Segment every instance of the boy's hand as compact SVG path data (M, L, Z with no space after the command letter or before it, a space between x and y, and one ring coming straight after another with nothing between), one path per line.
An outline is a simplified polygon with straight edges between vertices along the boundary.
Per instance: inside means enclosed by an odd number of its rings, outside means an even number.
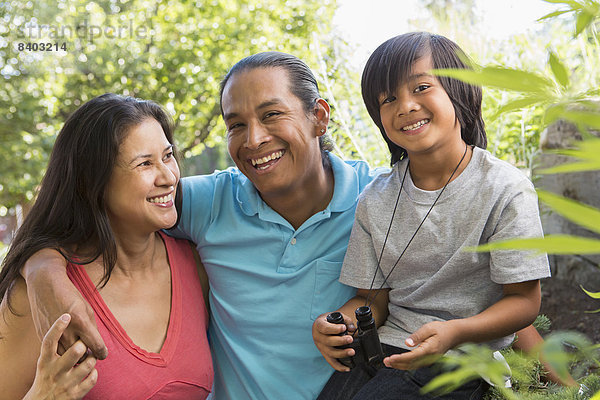
M342 313L345 324L332 324L327 322L326 318L329 313L325 313L318 317L313 324L312 331L313 339L316 346L329 364L335 369L339 371L350 371L350 369L339 362L339 358L354 356L354 349L336 349L335 346L342 346L353 342L353 337L350 335L338 336L346 330L351 334L355 331L354 323L349 317Z
M400 354L395 354L384 359L384 364L388 367L403 370L410 370L426 366L432 364L450 349L459 343L458 338L459 334L455 326L455 320L445 321L446 322L437 321L428 323L424 325L406 339L406 346L417 348L408 352Z
M67 311L71 316L70 323L60 338L57 353L62 354L78 340L82 340L99 360L107 357L107 350L97 328L93 311L91 307L85 300L69 279L66 273L66 261L57 251L49 249L42 249L35 254L25 263L24 274L27 284L27 291L31 309L32 317L38 336L42 339L54 321Z

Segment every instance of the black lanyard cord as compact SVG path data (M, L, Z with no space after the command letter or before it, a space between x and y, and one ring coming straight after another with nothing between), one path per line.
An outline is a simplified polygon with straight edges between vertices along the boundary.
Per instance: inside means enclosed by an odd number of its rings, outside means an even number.
M398 195L388 229L384 241L380 255L378 259L377 265L369 290L365 303L366 306L370 306L375 300L380 291L384 286L404 254L428 216L450 182L467 154L468 145L465 142L465 150L459 162L454 169L452 173L417 228L389 272L385 277L380 287L371 301L369 303L369 298L372 291L378 269L383 274L380 264L385 247L392 225L397 208L404 183L408 171L410 159L407 161L407 165L404 173Z

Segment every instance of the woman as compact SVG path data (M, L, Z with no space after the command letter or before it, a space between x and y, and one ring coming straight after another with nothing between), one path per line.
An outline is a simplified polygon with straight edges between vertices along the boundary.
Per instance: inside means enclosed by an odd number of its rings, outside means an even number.
M192 248L188 242L167 237L157 231L173 226L178 218L173 201L180 175L174 155L171 120L156 103L106 93L86 103L69 118L57 138L37 200L23 225L19 230L5 259L0 277L1 312L0 325L0 392L11 398L36 398L36 394L69 393L69 398L80 398L89 391L87 398L206 398L212 385L213 370L206 335L208 316L202 292L207 286L203 268L200 281ZM69 316L62 316L45 338L41 357L39 344L29 308L26 285L18 273L24 262L39 250L47 247L60 250L68 262L67 271L70 279L92 307L102 337L108 348L108 358L95 364L93 356L77 364L86 349L82 342L77 342L60 357L56 354L58 338L68 323Z

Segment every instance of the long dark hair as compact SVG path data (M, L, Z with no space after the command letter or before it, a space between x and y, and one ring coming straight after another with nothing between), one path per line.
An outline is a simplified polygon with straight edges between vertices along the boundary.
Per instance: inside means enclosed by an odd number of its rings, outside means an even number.
M363 100L371 117L380 130L391 152L391 164L394 164L406 155L406 150L392 142L387 136L383 127L380 116L379 96L383 94L389 95L395 91L399 85L407 80L415 61L427 55L431 55L434 69L450 68L457 69L471 69L467 56L457 44L443 36L424 32L413 32L397 36L386 41L375 50L368 60L363 72L361 84ZM456 116L461 126L461 137L468 144L483 148L487 148L487 140L484 123L481 112L482 94L481 87L465 83L458 80L446 77L437 77L452 102Z
M130 129L147 119L152 118L159 122L169 142L173 144L173 124L168 114L157 103L108 93L92 99L80 107L68 118L57 137L52 151L47 169L34 204L21 227L17 231L0 270L0 300L6 294L10 298L10 292L22 266L37 251L44 248L56 248L70 262L82 264L88 263L102 256L104 271L101 286L107 282L116 262L117 251L104 200L104 193L118 155L120 146ZM75 259L74 249L83 247L91 249L91 254L85 254L83 258Z

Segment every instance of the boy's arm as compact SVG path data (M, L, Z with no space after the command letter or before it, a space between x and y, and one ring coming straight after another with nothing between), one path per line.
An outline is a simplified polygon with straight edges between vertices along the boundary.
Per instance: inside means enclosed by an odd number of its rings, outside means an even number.
M61 338L59 344L60 355L80 338L99 360L107 357L107 350L96 326L93 310L72 283L66 273L66 261L60 253L52 249L43 249L34 254L25 264L21 272L27 283L27 291L33 320L38 337L42 340L47 332L53 324L62 314L67 313L71 314L71 321Z
M503 297L497 302L477 315L467 318L432 322L424 325L406 339L406 344L411 347L419 346L409 352L391 356L384 359L384 364L389 367L406 370L416 368L430 364L437 358L450 349L467 342L484 342L511 334L531 324L535 319L539 311L541 296L539 280L503 285Z
M542 364L546 372L546 378L557 384L565 386L577 386L577 382L568 372L565 376L561 376L549 363L545 362L542 354L536 354L540 349L544 341L544 340L533 325L529 325L529 326L517 332L515 341L513 344L512 348L529 354L533 354Z
M332 324L327 322L326 318L329 313L325 313L316 318L312 329L313 339L316 346L330 365L335 369L339 371L349 371L349 368L341 364L338 360L340 358L354 356L354 349L337 349L334 347L352 343L353 339L351 335L338 336L346 330L351 333L356 330L357 323L355 315L355 311L357 308L365 305L368 294L370 299L376 298L370 305L376 325L379 326L387 319L388 311L389 289L372 290L370 295L368 289L358 289L356 296L349 300L337 311L341 312L344 317L345 324Z

